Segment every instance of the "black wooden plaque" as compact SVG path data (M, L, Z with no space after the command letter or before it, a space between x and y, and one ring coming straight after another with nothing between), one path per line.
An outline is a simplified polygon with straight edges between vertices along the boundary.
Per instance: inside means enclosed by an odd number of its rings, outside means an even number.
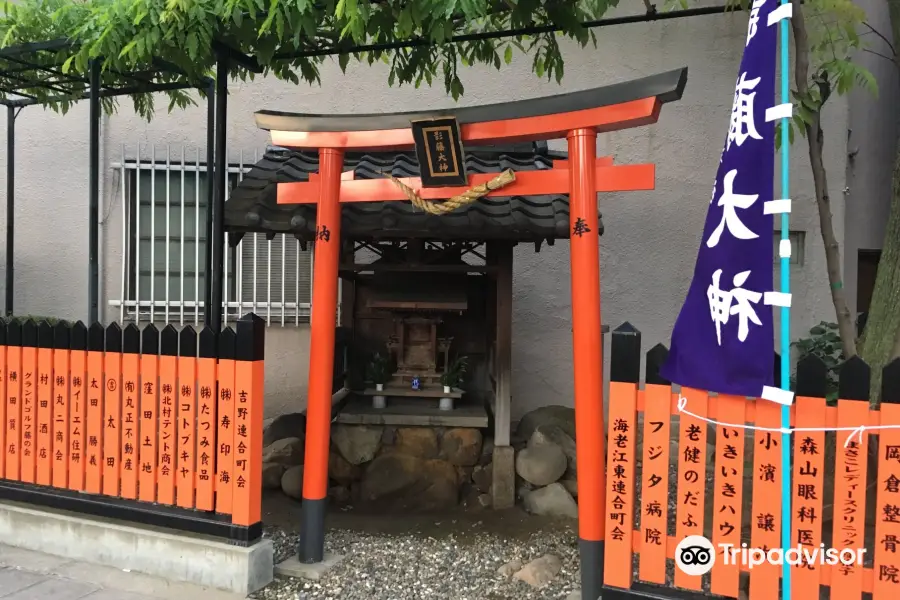
M417 157L420 167L420 174L423 187L465 186L468 182L464 154L459 126L454 116L435 119L413 121L411 125L416 148Z

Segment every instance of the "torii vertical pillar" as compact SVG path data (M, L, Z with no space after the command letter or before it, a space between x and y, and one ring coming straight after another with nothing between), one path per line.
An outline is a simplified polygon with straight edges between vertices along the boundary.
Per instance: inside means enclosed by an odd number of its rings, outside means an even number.
M604 444L603 387L599 254L599 223L595 164L597 131L592 128L571 130L567 136L570 171L570 255L576 438L578 503L582 594L583 600L597 600L602 592L603 578L605 525L604 520L606 486Z
M327 503L328 466L330 435L332 385L338 286L341 226L340 188L344 152L338 149L322 148L319 152L319 176L321 180L317 208L311 317L310 362L308 386L307 427L300 541L298 551L300 561L308 564L322 562L324 558L324 521Z

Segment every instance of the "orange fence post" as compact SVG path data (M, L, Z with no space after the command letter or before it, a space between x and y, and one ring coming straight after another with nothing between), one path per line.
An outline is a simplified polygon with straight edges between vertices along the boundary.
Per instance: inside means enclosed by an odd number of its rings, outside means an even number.
M751 492L751 548L766 550L780 547L781 543L780 535L782 518L781 511L781 434L773 431L763 431L759 430L754 432L754 462ZM750 599L755 600L777 600L781 566L764 563L754 567L750 572ZM781 425L781 405L765 400L756 400L755 405L755 426L778 429Z
M705 486L705 476L707 460L707 423L693 416L681 413L679 419L679 447L677 476L676 517L676 537L679 541L691 535L704 535ZM708 408L708 392L682 386L681 395L687 399L686 410L700 417L706 417ZM676 567L674 579L675 586L693 590L701 590L701 577L688 575Z
M141 501L156 501L157 467L157 444L158 432L157 425L158 411L158 369L159 331L152 323L144 327L141 333L142 348L141 361L141 382L139 432L140 447L138 453L140 464L138 495Z
M792 524L793 542L802 549L821 551L820 545L823 541L822 530L825 467L826 437L824 431L804 431L795 433L793 451L793 475ZM795 407L795 428L826 428L826 387L827 371L824 363L815 356L809 355L798 362ZM793 568L792 587L795 595L818 589L822 581L822 565L814 560Z
M868 441L868 434L864 432L838 431L836 435L834 504L834 515L832 545L833 549L854 551L864 548ZM838 424L842 427L855 427L868 424L870 375L868 366L857 355L841 365L839 376L839 397L837 409ZM863 565L839 564L832 567L831 588L832 597L842 600L861 599L863 590ZM895 517L900 518L900 511Z
M250 312L236 323L237 348L236 357L235 388L234 452L235 458L233 479L234 483L233 498L234 506L233 523L237 525L250 526L261 522L262 464L262 440L264 405L264 386L265 320Z
M122 331L118 323L112 323L106 329L106 338L104 368L104 378L103 457L103 491L105 495L118 497L120 492L120 471L119 464L120 448L121 408Z
M717 552L720 546L726 546L725 552L729 552L731 548L741 550L741 537L745 439L745 429L722 424L744 425L746 418L746 399L734 396L720 395L715 399L716 411L716 420L721 424L716 426L716 444L714 462L715 467L712 542ZM713 566L711 577L711 590L713 594L734 598L739 597L740 566L730 557L719 556Z
M90 493L100 493L102 488L102 468L103 448L102 444L104 431L103 412L103 395L105 331L101 324L94 322L88 330L87 374L87 421L86 425L87 437L85 476L85 490Z
M179 334L177 406L177 417L178 421L176 454L178 458L176 482L177 486L177 506L191 509L194 505L196 461L195 445L196 441L197 355L197 339L195 330L190 326L186 326Z
M85 438L86 414L85 383L87 360L87 327L79 320L72 326L71 335L70 368L69 459L68 485L70 490L79 491L84 490L85 480Z
M22 359L22 446L21 469L21 481L28 483L35 483L36 468L37 414L36 389L37 369L37 325L31 318L23 322L22 331L23 342Z
M19 478L19 458L22 452L22 412L20 392L22 388L20 368L22 361L22 328L14 318L3 323L3 332L6 342L6 390L3 396L3 403L6 407L5 416L0 426L5 431L4 444L0 450L6 459L4 469L1 473L9 480L16 482Z
M171 324L166 324L160 335L159 381L159 428L158 457L159 471L157 476L158 484L157 503L175 505L175 477L177 450L177 436L178 418L176 405L179 395L178 386L178 333Z
M15 319L11 319L6 326L7 349L6 362L7 367L6 406L6 420L4 424L6 431L6 445L3 450L6 454L6 464L5 477L10 480L17 481L21 479L22 431L22 406L21 387L22 373L21 369L22 343L22 336L21 323Z
M666 565L668 538L668 504L672 385L658 374L659 366L665 362L668 352L664 346L659 344L647 353L644 398L643 447L641 499L641 542L639 554L639 580L660 584L666 584Z
M218 344L217 353L218 357L217 372L218 391L217 426L216 487L216 511L225 514L233 514L233 492L232 479L234 464L233 447L234 443L233 426L235 407L233 400L233 393L235 381L235 365L236 339L235 332L227 326L218 336Z
M7 360L6 323L5 319L0 318L0 480L4 475L8 448L6 443L7 437L7 406L6 387L9 374Z
M197 386L199 391L198 406L197 477L196 509L211 511L216 507L215 491L217 476L217 418L218 410L217 397L217 360L218 352L216 335L210 328L203 328L198 337Z
M52 483L54 487L63 488L68 487L69 468L70 464L69 455L70 397L69 387L70 383L70 362L71 326L63 321L59 321L53 329L53 364L52 377L53 381L52 396Z
M139 405L141 396L140 349L141 343L140 330L135 323L131 323L124 329L122 347L123 351L121 368L122 376L122 414L121 439L121 494L123 498L138 499L138 476L140 469L138 449L140 445L140 433L139 429L140 413Z
M305 466L303 478L299 551L301 561L307 563L321 562L324 557L324 524L327 496L335 331L341 238L341 217L340 194L344 155L342 150L322 148L319 152L320 191L316 208L316 238L314 255L309 374L305 452Z
M52 450L53 438L52 434L53 412L53 353L53 327L46 321L42 320L38 325L36 392L37 404L36 461L37 472L35 480L37 484L46 486L52 484Z
M900 429L882 429L879 435L876 498L876 518L875 531L873 600L889 600L895 598L900 588L900 562L897 558L897 550L900 543L900 519L897 514L900 507ZM900 425L900 358L896 358L883 369L880 410L882 425Z
M636 439L637 433L637 394L640 377L640 333L626 322L614 331L611 348L611 372L609 410L609 439L607 468L610 488L607 493L606 520L603 579L605 585L626 589L630 589L632 584L633 530L636 487L635 482Z

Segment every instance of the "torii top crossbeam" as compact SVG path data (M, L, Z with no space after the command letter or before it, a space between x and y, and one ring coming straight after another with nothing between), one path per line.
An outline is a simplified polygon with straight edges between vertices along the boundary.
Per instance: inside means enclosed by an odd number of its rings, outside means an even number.
M256 112L257 126L271 132L272 144L289 148L369 151L410 150L416 146L411 122L452 118L459 124L461 143L466 146L487 145L492 143L541 141L561 138L576 130L593 130L598 133L630 128L655 123L663 103L680 100L687 78L687 69L683 68L636 80L593 89L541 98L450 110L360 115L318 115L263 111ZM524 196L569 193L569 171L564 167L545 171L534 171L517 174L516 180L503 188L489 192L486 196ZM653 189L654 165L613 166L601 160L596 166L597 192L632 191ZM406 195L391 180L368 180L343 181L340 186L340 202L406 200ZM282 183L277 185L278 204L315 203L319 195L321 173L311 175L308 182ZM468 186L425 187L418 192L425 201L449 198L471 187L487 182L493 176L479 174L468 178ZM421 182L417 177L401 180L411 188L421 188Z
M582 586L585 597L596 598L602 585L604 538L619 532L617 519L604 519L606 486L602 386L602 360L597 192L654 189L654 164L616 166L596 156L596 134L656 123L663 104L681 99L687 78L686 67L637 80L568 94L478 107L373 115L316 115L263 111L256 113L257 126L270 131L273 144L284 147L319 150L319 174L311 174L308 181L276 184L278 204L316 203L316 222L306 440L300 552L303 562L320 562L324 555L324 517L327 492L331 396L342 202L388 201L456 199L472 187L487 183L494 174L466 175L463 156L465 146L567 138L570 157L549 169L510 174L502 189L481 190L480 196L569 195L569 210L574 380ZM343 173L344 151L412 150L418 155L421 178L353 180L353 172Z

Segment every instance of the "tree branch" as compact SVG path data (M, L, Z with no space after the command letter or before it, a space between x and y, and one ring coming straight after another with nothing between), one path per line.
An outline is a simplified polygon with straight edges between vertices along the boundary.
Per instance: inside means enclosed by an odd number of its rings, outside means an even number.
M845 359L857 355L856 342L856 332L846 300L846 296L842 281L842 274L839 244L834 233L834 227L827 181L827 174L823 160L824 135L821 126L821 105L805 125L819 217L821 235L825 248L827 272ZM792 0L796 8L790 20L795 44L795 81L799 95L804 96L809 92L808 80L809 74L809 39L802 9L799 0Z
M867 48L862 48L863 51L874 55L882 58L896 65L896 58L889 57L885 55Z
M878 31L867 22L863 20L862 25L866 27L873 33L884 41L890 49L892 54L896 57L897 53L891 41L887 39L885 35L884 35Z

